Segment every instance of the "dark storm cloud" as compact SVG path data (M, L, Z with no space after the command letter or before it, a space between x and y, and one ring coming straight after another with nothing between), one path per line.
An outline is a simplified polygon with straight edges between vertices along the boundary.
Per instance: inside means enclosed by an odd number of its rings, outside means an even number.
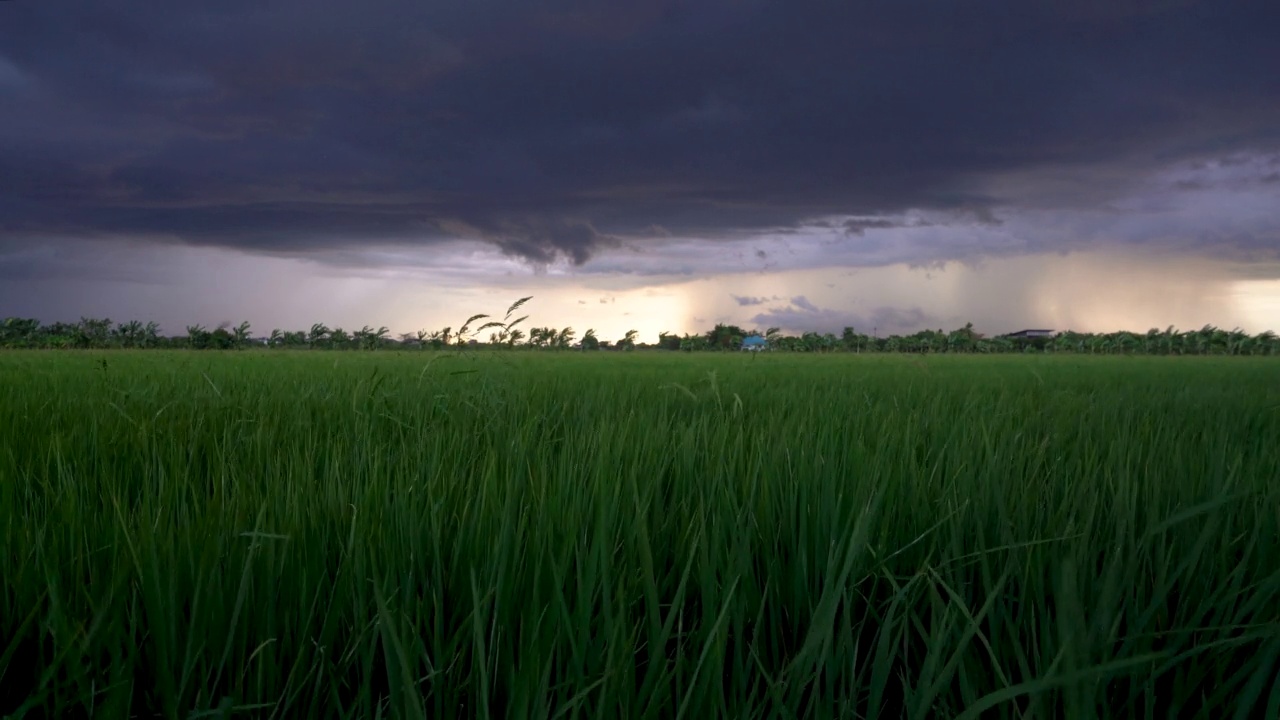
M816 220L806 223L804 230L839 230L849 236L865 237L868 231L910 228L977 226L999 226L1005 223L990 207L968 205L970 206L950 207L938 217L932 219L899 217L852 217L839 222L827 220Z
M888 219L850 219L843 223L844 232L851 235L864 236L867 230L896 228L904 226L902 224Z
M1109 162L1122 168L1097 182L1123 185L1133 175L1180 159L1280 148L1279 4L1271 0L1032 3L918 1L825 3L713 0L697 3L392 1L371 6L333 0L164 5L81 1L0 4L0 240L29 243L44 237L143 237L284 253L364 243L418 243L453 237L479 238L540 264L564 257L578 264L623 237L712 236L786 230L808 220L839 215L878 216L919 208L968 214L973 222L997 225L1000 198L980 189L991 176ZM871 219L846 227L855 236L892 221Z
M791 304L801 310L809 312L821 312L821 309L817 307L804 296L799 296L791 298Z
M731 294L730 296L740 307L746 307L762 305L771 301L781 299L776 296L769 297L755 296L740 296Z
M833 332L845 327L854 327L858 332L884 334L913 332L932 326L937 326L939 321L918 308L878 307L863 313L818 307L804 296L792 297L788 305L772 308L753 317L751 321L762 327L779 327L785 330L797 332Z
M127 261L121 262L119 248L101 245L93 246L82 243L65 246L44 243L25 245L14 243L0 243L0 307L9 299L3 291L6 281L70 282L75 283L91 280L108 280L117 282L158 284L166 281L150 271L156 269L140 267Z

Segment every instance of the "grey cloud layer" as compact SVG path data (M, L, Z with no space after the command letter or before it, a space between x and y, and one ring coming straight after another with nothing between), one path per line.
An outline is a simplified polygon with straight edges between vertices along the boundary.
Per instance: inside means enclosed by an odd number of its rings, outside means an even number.
M817 218L856 214L842 229L857 239L899 226L881 217L913 208L962 213L980 225L1000 222L991 208L1012 202L990 180L1024 172L1040 190L1034 202L1069 206L1081 199L1043 179L1060 170L1110 163L1089 185L1122 188L1136 176L1182 158L1280 149L1279 4L1269 0L1128 3L888 2L811 3L718 0L696 3L541 3L396 0L371 6L326 0L157 6L139 1L46 3L29 0L0 4L0 242L12 246L50 237L130 236L287 253L373 243L423 243L459 237L489 241L511 254L544 264L563 257L582 265L597 249L668 236L731 236L792 228ZM1255 227L1222 242L1255 246L1271 237Z
M732 299L740 306L744 307L757 306L765 304L771 301L779 300L780 298L776 296L769 297L755 296L745 296L731 295Z
M913 332L931 324L936 325L940 322L918 308L878 307L864 313L818 307L804 296L795 296L788 303L771 308L754 316L751 320L761 328L776 326L788 331L799 332L838 332L844 327L852 327L861 333L883 335L901 332Z

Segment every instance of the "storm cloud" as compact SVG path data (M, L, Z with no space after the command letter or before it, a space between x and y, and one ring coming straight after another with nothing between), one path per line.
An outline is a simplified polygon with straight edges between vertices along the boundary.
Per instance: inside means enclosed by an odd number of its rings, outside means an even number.
M1200 168L1167 183L1167 195L1223 192L1235 181L1256 199L1280 197L1275 159L1280 148L1280 5L1271 0L1032 3L810 2L455 2L392 0L372 6L326 0L200 4L19 0L0 4L0 249L10 257L0 275L38 274L43 256L19 252L51 239L125 238L220 247L278 255L477 239L539 266L563 260L581 267L604 248L660 248L674 236L709 240L791 232L826 223L858 242L904 229L930 241L901 260L917 262L1002 251L1008 235L990 231L1010 216L1088 211L1092 216L1067 218L1038 244L1011 242L1012 251L1070 249L1083 235L1111 243L1166 243L1189 251L1277 259L1276 217L1248 205L1249 217L1177 241L1146 225L1123 234L1089 219L1132 211L1113 203L1175 167ZM957 252L968 241L901 218L915 210L957 217L987 231L996 244ZM761 317L800 323L814 312L793 304ZM871 242L843 255L899 258Z
M910 332L932 325L939 325L938 320L917 307L905 308L881 306L864 313L819 307L804 296L792 297L789 303L772 308L753 317L752 321L760 327L775 327L794 332L840 332L843 327L851 327L860 332L879 335Z
M746 307L762 305L771 301L780 299L776 296L770 297L748 296L740 296L731 294L732 299L736 302L738 306Z

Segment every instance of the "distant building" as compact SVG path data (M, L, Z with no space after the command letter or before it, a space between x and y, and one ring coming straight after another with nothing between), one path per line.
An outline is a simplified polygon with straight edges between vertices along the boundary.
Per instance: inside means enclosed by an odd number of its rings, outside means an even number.
M743 339L741 349L744 351L758 351L767 349L767 342L765 338L757 335L752 335Z
M1026 329L1016 332L1007 334L1002 337L1013 339L1024 338L1048 338L1054 336L1055 331L1048 329Z

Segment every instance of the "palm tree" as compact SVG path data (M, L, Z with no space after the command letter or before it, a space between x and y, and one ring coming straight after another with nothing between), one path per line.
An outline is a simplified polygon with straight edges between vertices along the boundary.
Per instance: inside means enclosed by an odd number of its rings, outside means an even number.
M598 350L600 346L600 342L594 329L588 329L583 336L580 344L582 351L591 350Z
M1225 343L1225 349L1227 354L1234 355L1242 354L1243 345L1248 339L1248 335L1238 327L1226 334Z
M677 335L673 333L662 331L658 337L658 347L669 350L678 350L682 349L682 339Z
M709 346L707 335L692 335L686 334L680 340L679 349L688 352L706 350Z
M708 332L706 336L707 344L718 349L726 350L735 349L741 345L742 340L746 333L743 329L735 325L717 323L712 330Z
M63 322L55 322L48 326L42 326L38 332L42 345L46 347L63 349L75 346L78 330L76 325Z
M28 319L11 317L4 320L0 327L0 346L13 347L33 347L37 345L40 339L41 327L39 320L35 319Z
M840 340L840 342L843 348L851 351L855 349L857 345L856 332L853 326L844 326Z
M128 348L136 347L140 340L142 332L142 324L135 320L123 323L118 323L111 333L112 344L117 344L123 347Z
M617 346L628 351L634 349L639 331L633 329L627 331L623 338L616 343Z
M359 333L361 348L368 350L375 350L383 344L389 331L387 327L381 326L376 330L366 324Z
M1271 331L1265 331L1256 337L1255 351L1259 354L1272 355L1276 355L1280 354L1280 337Z
M234 328L233 332L234 342L237 347L242 347L246 345L250 338L250 330L251 326L248 321L243 321L241 324Z
M307 336L307 342L310 347L314 348L320 345L326 341L330 335L331 331L328 327L321 323L314 323Z
M963 352L973 352L975 343L982 336L975 332L972 323L968 322L964 327L953 331L946 338L948 350Z
M186 327L188 341L188 345L193 348L203 348L207 346L210 334L202 325L198 324Z
M328 340L330 347L338 349L347 349L353 341L353 335L340 327L335 327L330 331Z
M136 320L132 320L117 326L117 331L120 337L127 347L139 347L142 343L143 331L143 327L142 323Z
M1141 340L1133 333L1127 331L1123 331L1116 334L1115 342L1120 351L1127 354L1142 346Z
M76 346L84 348L98 348L105 347L109 341L112 322L108 317L101 319L82 317L75 329L74 340Z
M432 347L437 349L448 346L450 342L452 329L449 325L440 330L431 332L426 336L426 340L430 343Z
M1070 331L1064 331L1054 338L1053 343L1053 347L1059 351L1083 352L1085 344L1085 339L1083 335Z
M154 347L159 344L160 338L159 332L160 328L158 324L154 321L148 321L142 330L141 339L141 343L143 347Z

